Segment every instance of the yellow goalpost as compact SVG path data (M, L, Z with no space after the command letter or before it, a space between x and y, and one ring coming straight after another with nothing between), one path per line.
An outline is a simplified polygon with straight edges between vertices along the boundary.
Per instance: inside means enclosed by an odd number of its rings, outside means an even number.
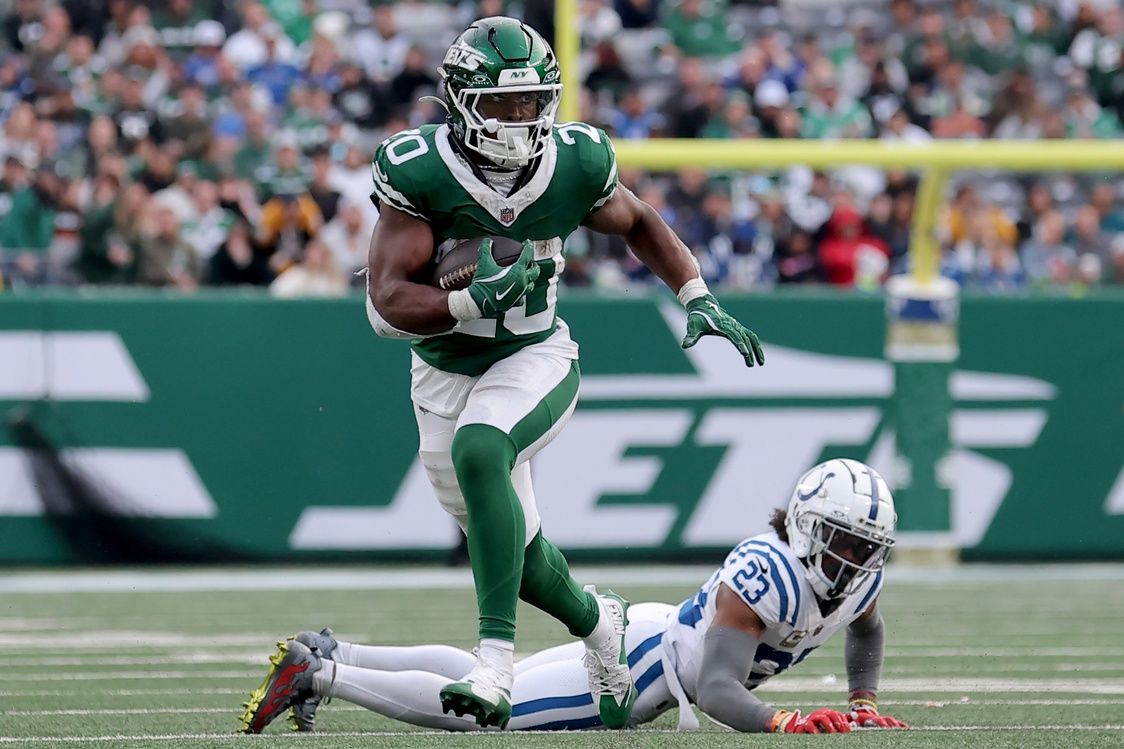
M910 247L914 280L925 285L936 279L940 252L933 232L949 174L957 169L996 169L1031 172L1052 171L1124 171L1124 141L1081 141L1059 140L1021 141L932 141L920 144L869 140L813 141L807 140L736 140L652 139L643 141L617 141L615 145L621 166L667 172L687 167L748 170L773 169L795 165L822 168L861 164L885 168L923 170L923 176L916 200Z

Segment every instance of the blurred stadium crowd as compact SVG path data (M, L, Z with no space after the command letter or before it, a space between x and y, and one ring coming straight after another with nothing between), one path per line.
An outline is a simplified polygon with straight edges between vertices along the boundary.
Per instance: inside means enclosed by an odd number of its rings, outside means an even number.
M370 157L385 135L443 119L442 109L417 97L437 92L436 68L451 38L476 16L519 15L551 38L554 20L551 0L374 3L364 0L0 0L0 275L5 286L135 284L192 290L201 285L268 285L279 294L342 294L363 265L377 212L370 200ZM919 141L934 138L1120 138L1124 129L1124 13L1118 0L1009 1L797 0L776 6L695 0L580 0L582 116L619 138L875 138ZM822 173L796 167L776 174L687 170L674 174L623 173L623 180L660 211L697 255L709 283L738 290L818 283L874 289L890 274L905 271L917 176L859 166ZM997 291L1039 286L1124 284L1124 183L1118 174L1046 176L982 172L957 175L941 226L945 272L967 286ZM653 281L620 242L581 231L570 239L566 283L610 289Z

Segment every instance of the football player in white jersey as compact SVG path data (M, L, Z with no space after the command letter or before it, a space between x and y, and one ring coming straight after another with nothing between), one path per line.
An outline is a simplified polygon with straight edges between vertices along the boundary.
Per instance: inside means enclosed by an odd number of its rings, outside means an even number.
M873 728L907 728L902 721L878 713L876 700L883 657L884 625L877 606L887 552L893 546L896 518L892 496L884 480L867 465L850 459L833 459L816 466L801 477L785 510L777 509L770 521L773 531L748 538L736 546L698 592L677 606L653 602L631 606L625 640L628 662L638 695L627 724L635 727L677 706L681 731L699 728L692 703L717 723L745 732L824 733L847 732L854 726ZM392 718L423 727L467 731L480 729L470 717L458 717L442 712L439 691L472 669L476 660L472 653L441 645L410 647L369 646L338 641L327 628L320 633L304 632L287 641L288 651L302 652L307 669L294 675L291 719L296 730L312 730L319 701L327 696L345 700ZM570 730L603 727L588 682L581 641L534 653L516 664L509 730ZM808 713L767 705L751 690L797 663L840 631L845 631L845 660L850 701L846 712L825 708ZM287 652L279 648L275 661Z

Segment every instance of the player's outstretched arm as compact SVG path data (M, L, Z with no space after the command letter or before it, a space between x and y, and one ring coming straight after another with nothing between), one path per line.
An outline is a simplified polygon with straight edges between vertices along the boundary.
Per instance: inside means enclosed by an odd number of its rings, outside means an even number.
M804 733L846 733L851 729L848 717L834 710L819 709L803 717L799 711L778 710L762 702L745 687L753 666L754 657L764 632L764 623L737 594L723 584L718 587L715 618L708 629L704 641L704 651L697 688L697 704L709 717L733 729L749 732Z
M879 714L876 698L883 660L884 644L884 625L875 600L863 615L850 624L846 632L845 651L845 663L848 676L849 700L849 715L852 722L859 727L874 728L908 728L907 724L895 718Z
M725 311L700 277L697 263L692 254L654 208L642 201L624 186L619 186L606 203L587 218L585 225L599 232L623 236L636 256L675 292L688 311L687 333L682 343L683 348L691 348L703 335L716 335L730 340L744 358L747 366L764 365L763 351L757 336Z

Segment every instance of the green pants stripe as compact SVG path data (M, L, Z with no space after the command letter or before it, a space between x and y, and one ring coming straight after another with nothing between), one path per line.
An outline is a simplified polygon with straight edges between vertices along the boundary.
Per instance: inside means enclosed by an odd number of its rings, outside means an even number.
M480 637L513 641L515 636L515 612L519 596L560 620L574 634L581 637L590 633L597 621L596 601L572 579L564 556L539 533L525 548L525 523L521 505L510 478L519 455L548 435L575 402L581 373L575 360L568 374L507 434L496 427L484 424L470 424L458 429L452 445L453 464L468 512L467 527L468 545L480 615Z

